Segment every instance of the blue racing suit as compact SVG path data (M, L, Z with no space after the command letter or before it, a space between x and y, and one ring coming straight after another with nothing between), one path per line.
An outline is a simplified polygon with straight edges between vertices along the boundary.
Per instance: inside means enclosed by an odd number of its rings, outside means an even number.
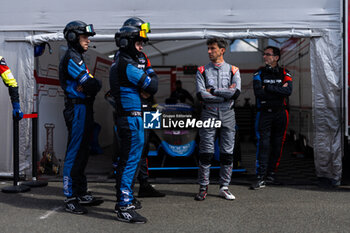
M132 184L142 152L144 143L144 132L142 116L141 91L144 91L151 95L157 93L158 81L157 76L151 67L145 71L139 66L137 57L133 58L125 51L121 51L115 60L111 67L110 74L110 83L111 93L116 101L117 118L116 120L119 138L120 138L120 156L117 167L116 182L116 192L118 207L126 206L132 203L133 197Z
M148 166L147 157L149 150L149 148L150 130L145 129L144 132L144 144L142 153L138 168L137 167L136 175L138 180L140 184L143 183L147 182L148 178ZM138 57L138 68L140 68L146 71L151 68L151 64L150 61L146 55L146 54L141 52ZM148 111L152 111L152 105L153 95L146 98L142 98L141 96L142 112ZM135 176L133 183L134 184L136 180Z
M59 73L60 84L65 94L65 108L63 113L68 131L68 139L63 172L63 182L64 194L67 198L71 197L75 197L83 195L87 192L87 181L84 173L88 160L89 151L88 150L88 146L89 140L93 126L93 103L96 95L101 87L101 83L91 75L84 61L82 54L70 46L62 59L60 60Z

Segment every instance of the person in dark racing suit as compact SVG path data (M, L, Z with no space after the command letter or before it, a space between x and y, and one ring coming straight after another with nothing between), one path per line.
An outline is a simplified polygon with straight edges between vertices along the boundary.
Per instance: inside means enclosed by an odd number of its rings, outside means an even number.
M289 118L287 107L288 99L292 92L292 78L288 70L279 66L278 62L280 58L280 51L277 47L269 46L265 48L263 56L266 66L259 69L254 73L253 82L254 93L256 97L256 103L257 111L256 120L257 154L256 167L257 179L250 187L254 190L264 188L266 184L275 184L279 183L275 179L275 173L279 165L280 158L282 154L283 145L285 141Z
M18 86L17 82L8 66L7 65L4 58L0 55L0 74L2 79L4 83L8 88L9 93L11 100L11 101L13 108L13 118L17 120L21 120L23 117L23 112L21 111L18 90Z
M158 84L158 77L151 67L145 70L139 68L138 57L140 56L143 44L148 41L147 34L150 30L149 23L145 23L140 26L142 27L124 26L115 34L116 45L120 48L120 53L112 65L110 72L110 82L111 94L116 101L116 106L117 118L116 120L118 133L120 141L120 156L118 161L116 179L116 190L117 202L115 208L117 215L117 220L132 223L146 223L147 219L136 212L133 202L133 192L132 187L133 181L141 156L144 144L144 132L142 116L142 106L141 99L142 95L152 95L157 92Z
M63 172L63 187L66 198L65 203L65 211L77 214L83 214L87 213L87 209L80 205L97 205L102 203L103 201L96 198L87 190L87 181L84 173L88 160L89 152L89 148L88 144L93 126L93 103L96 95L101 88L101 83L90 72L86 65L82 54L87 51L90 41L88 37L96 35L92 25L88 25L81 21L73 21L67 24L63 32L64 36L68 43L68 49L60 62L59 73L60 84L65 94L65 103L64 116L68 132L68 140Z

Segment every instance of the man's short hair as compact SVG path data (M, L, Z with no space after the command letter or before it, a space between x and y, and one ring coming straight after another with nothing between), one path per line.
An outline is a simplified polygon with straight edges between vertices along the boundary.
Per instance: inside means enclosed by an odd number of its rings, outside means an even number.
M275 56L279 56L278 62L279 61L281 57L280 53L280 49L274 46L268 46L263 50L272 49L273 51L273 55Z
M215 37L213 38L209 38L206 43L208 45L214 44L215 43L217 44L219 48L225 48L225 50L228 45L227 41L223 38Z

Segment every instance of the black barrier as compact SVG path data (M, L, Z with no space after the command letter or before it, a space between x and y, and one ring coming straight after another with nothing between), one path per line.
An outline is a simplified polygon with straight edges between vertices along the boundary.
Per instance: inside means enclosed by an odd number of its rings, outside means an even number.
M38 180L37 177L37 171L38 151L38 126L37 128L38 122L38 114L35 112L31 113L33 114L28 114L24 115L27 116L24 118L31 118L32 120L32 181L23 182L24 185L32 187L40 187L47 186L48 182L44 180Z
M25 192L30 190L30 187L22 184L19 184L19 120L15 119L13 119L13 186L9 186L2 188L2 192L7 193L14 193Z

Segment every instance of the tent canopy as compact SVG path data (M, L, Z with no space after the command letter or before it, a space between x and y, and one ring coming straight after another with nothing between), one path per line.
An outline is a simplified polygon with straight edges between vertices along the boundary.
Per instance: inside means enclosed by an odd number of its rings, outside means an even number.
M212 1L194 0L189 1L183 0L162 2L158 0L143 1L139 0L130 1L108 0L97 1L93 0L77 1L64 0L58 1L36 0L32 1L17 0L7 2L5 7L1 9L2 20L0 31L9 30L45 31L50 32L62 31L65 25L70 21L79 19L88 23L93 23L97 32L104 33L115 32L129 16L137 16L151 23L152 30L169 32L175 30L192 31L196 29L218 29L222 30L245 29L287 28L304 29L315 29L324 28L338 30L341 17L341 1L333 0L299 0L289 1L267 0L263 1L227 0Z

